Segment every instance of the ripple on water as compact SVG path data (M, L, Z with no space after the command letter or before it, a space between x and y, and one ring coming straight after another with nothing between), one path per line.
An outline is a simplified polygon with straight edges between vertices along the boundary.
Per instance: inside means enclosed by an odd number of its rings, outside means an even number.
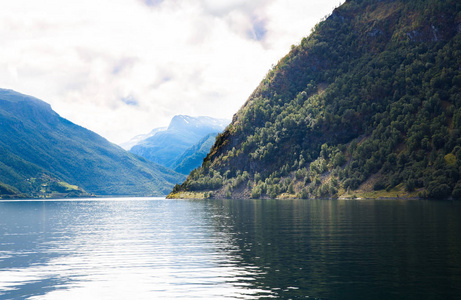
M26 297L32 299L130 299L134 294L136 299L169 298L255 298L272 294L269 290L251 288L254 277L259 275L259 269L240 265L241 259L236 255L238 249L232 242L232 235L216 231L212 221L216 216L209 216L201 203L162 200L142 201L132 199L128 201L77 201L29 202L21 207L21 215L1 222L8 232L1 237L1 250L9 248L12 244L18 245L14 251L1 251L0 258L2 265L0 273L0 293L7 297ZM14 219L15 228L10 222Z

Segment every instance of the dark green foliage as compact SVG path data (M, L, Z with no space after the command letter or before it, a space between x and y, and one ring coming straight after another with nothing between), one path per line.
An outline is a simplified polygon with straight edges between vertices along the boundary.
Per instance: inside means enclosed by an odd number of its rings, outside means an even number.
M201 164L213 145L216 139L217 133L210 133L203 138L197 143L183 152L183 154L172 163L171 168L175 171L182 174L188 174L197 167L201 165Z
M374 190L379 191L377 190L382 190L386 189L389 185L388 178L384 176L382 176L376 181L373 187Z
M340 190L355 190L375 173L378 178L372 189L380 190L403 186L408 193L423 190L428 198L445 198L455 194L455 187L460 178L461 158L461 79L461 2L452 0L446 1L427 0L407 1L350 0L334 11L330 17L316 26L315 31L275 65L234 118L232 125L219 138L201 168L191 174L181 188L193 191L195 181L200 181L211 169L222 174L228 172L227 180L233 178L238 170L257 175L268 186L265 193L254 187L258 183L252 180L254 196L274 197L293 190L304 197L304 189L313 197L333 196ZM279 184L287 178L297 180L289 190Z
M8 198L18 196L20 196L20 191L13 187L6 184L0 182L0 198Z
M96 134L64 119L54 112L48 104L40 100L8 90L0 90L0 183L13 187L21 193L33 196L40 192L40 184L33 182L33 178L47 178L46 187L48 192L66 192L65 188L57 183L62 181L79 187L87 192L100 195L161 195L171 190L174 184L180 181L183 176L163 167L147 161L127 152Z
M446 198L451 195L451 190L450 186L438 180L435 180L430 182L427 188L429 198L438 199L442 199Z
M454 188L452 194L452 196L453 198L458 200L461 199L461 182L458 182Z

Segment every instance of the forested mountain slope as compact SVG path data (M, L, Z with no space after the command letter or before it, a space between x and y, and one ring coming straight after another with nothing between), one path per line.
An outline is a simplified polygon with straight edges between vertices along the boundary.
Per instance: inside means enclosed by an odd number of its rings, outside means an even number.
M438 198L461 198L461 1L417 0L413 1L391 0L348 0L325 20L319 23L311 33L273 68L234 117L232 123L217 140L202 167L191 173L183 184L176 187L170 197L180 197L192 192L214 197L254 198L265 197L352 197L356 195L408 196Z
M175 171L182 174L189 174L193 170L198 167L202 164L204 158L206 157L214 143L219 132L213 132L215 133L210 133L204 137L198 142L186 150L171 164L171 168Z
M51 109L50 105L38 99L9 90L0 89L0 197L46 197L55 195L68 196L75 196L89 193L99 195L164 195L177 183L184 179L182 175L129 153L98 135L61 117Z

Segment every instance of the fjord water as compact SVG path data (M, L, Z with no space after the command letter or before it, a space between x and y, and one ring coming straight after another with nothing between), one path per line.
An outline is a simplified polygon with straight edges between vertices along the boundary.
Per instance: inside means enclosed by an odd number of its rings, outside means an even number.
M316 298L325 299L461 299L461 206L459 202L407 201L263 200L171 200L148 198L120 198L118 199L39 201L0 201L0 299L167 299L176 298L223 299L265 299L269 298L292 299Z

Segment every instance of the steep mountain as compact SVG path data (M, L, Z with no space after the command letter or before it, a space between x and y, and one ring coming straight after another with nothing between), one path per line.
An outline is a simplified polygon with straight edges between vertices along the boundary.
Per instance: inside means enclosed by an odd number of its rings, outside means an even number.
M194 117L182 115L178 115L173 118L166 130L160 131L148 138L140 142L131 148L130 152L167 167L172 167L175 162L187 149L193 146L197 143L205 136L211 133L222 132L229 123L229 121L221 119L216 119L209 117Z
M184 183L175 187L170 197L202 196L243 198L338 197L396 197L461 198L461 2L453 0L420 0L414 1L392 0L348 0L323 21L269 72L244 105L235 115L231 124L217 139L201 168L192 172Z
M119 144L122 148L128 151L130 151L132 147L143 142L145 140L153 136L159 132L167 130L167 127L161 127L153 129L150 133L146 134L141 134L134 137L128 141L123 143Z
M181 181L185 177L166 168L150 162L125 151L119 147L109 142L100 136L61 117L51 109L50 105L38 99L9 90L0 89L0 195L12 197L22 196L27 197L50 196L54 194L67 195L84 195L88 193L99 195L163 195L176 183Z
M171 168L175 171L182 174L189 174L193 170L198 167L202 164L204 158L206 157L214 143L219 132L215 132L209 134L204 137L197 143L189 148L171 164Z

